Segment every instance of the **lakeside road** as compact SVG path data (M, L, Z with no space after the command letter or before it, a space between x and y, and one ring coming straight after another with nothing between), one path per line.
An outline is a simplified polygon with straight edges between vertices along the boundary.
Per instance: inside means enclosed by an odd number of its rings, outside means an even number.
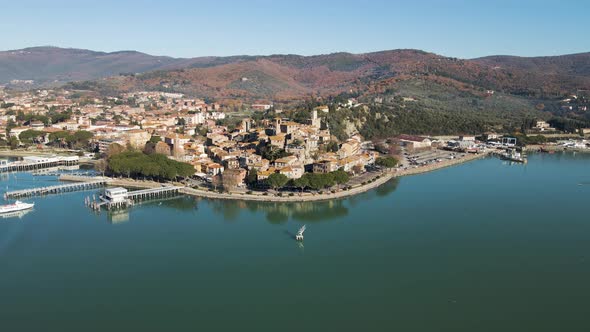
M528 145L525 147L525 151L530 152L534 152L541 151L539 150L543 149L546 151L557 152L573 152L590 153L590 148L578 148L566 147L558 145Z
M249 194L245 191L236 191L229 193L221 193L204 189L197 189L185 187L180 190L182 194L198 197L213 199L242 200L255 201L280 202L298 202L319 201L337 199L348 197L363 193L376 188L386 183L396 177L420 174L433 171L471 161L485 157L489 155L491 151L487 151L479 154L468 154L463 157L418 167L405 169L396 169L389 171L364 173L357 179L351 189L347 190L338 189L333 193L327 189L322 193L309 193L311 192L297 193L295 191L291 197L288 192L280 196L270 192L266 195L261 192L254 191ZM110 186L117 186L142 189L161 187L161 183L151 181L116 178L108 178ZM67 175L62 175L59 180L66 181L86 181L95 180L97 177L91 177ZM182 186L179 182L170 184Z

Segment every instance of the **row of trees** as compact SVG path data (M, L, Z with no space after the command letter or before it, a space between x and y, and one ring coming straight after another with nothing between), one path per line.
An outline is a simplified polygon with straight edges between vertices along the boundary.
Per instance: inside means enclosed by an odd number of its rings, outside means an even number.
M78 131L74 132L64 131L60 131L49 134L49 143L62 147L66 147L74 149L87 147L94 135L93 133L86 131ZM26 132L22 132L20 136L21 136Z
M568 133L573 133L578 132L582 128L586 128L590 127L590 119L573 119L560 117L556 117L548 121L551 126L561 131Z
M142 152L134 151L126 151L110 156L107 160L107 172L113 175L118 175L136 178L144 177L159 180L175 180L179 178L185 178L194 175L195 170L192 165L167 158L165 155L155 153L149 155Z
M93 133L86 131L78 131L74 132L64 131L60 131L49 134L49 144L61 147L62 148L68 148L75 149L88 147L89 144L94 135ZM10 137L6 143L15 149L18 146L19 142L25 145L28 145L42 142L45 132L31 129L20 132L18 139L15 137Z
M277 173L273 173L263 182L267 185L275 190L284 187L292 187L300 189L302 191L307 188L314 190L318 190L344 184L350 180L350 175L343 170L339 170L329 173L306 173L300 178L290 180L288 177L283 174Z
M65 121L70 119L72 115L72 110L59 111L52 109L46 114L26 114L22 111L15 112L13 111L8 111L6 115L16 115L16 120L23 123L27 124L33 121L40 121L47 125L53 124Z

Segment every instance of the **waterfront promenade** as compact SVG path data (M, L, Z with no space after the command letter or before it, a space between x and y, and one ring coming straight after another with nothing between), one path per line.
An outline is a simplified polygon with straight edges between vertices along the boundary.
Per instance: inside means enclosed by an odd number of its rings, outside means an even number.
M319 201L337 199L357 195L376 188L396 177L412 175L429 172L482 158L488 156L490 151L477 154L469 154L459 158L447 160L432 164L404 169L394 169L381 172L370 172L354 178L347 184L352 187L347 190L340 189L326 190L320 192L291 192L293 193L283 192L281 196L274 192L250 191L243 190L221 193L204 188L194 188L186 187L180 183L173 182L172 185L178 186L182 186L179 192L183 194L198 197L214 199L241 200L256 201L279 202L300 202ZM152 181L119 178L78 176L70 175L61 175L60 180L65 181L84 182L94 180L98 178L107 180L109 186L117 186L140 189L157 188L163 184Z
M534 152L540 151L541 149L549 152L571 152L590 153L590 148L584 148L564 147L563 145L545 144L543 145L527 145L525 149L525 151L529 151Z

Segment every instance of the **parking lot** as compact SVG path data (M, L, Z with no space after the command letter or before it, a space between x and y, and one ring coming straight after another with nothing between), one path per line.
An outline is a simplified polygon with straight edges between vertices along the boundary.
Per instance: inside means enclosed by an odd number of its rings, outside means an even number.
M404 157L406 162L403 166L405 167L410 166L422 166L426 165L454 159L464 157L465 153L456 152L452 151L440 150L429 150L415 153L404 152Z

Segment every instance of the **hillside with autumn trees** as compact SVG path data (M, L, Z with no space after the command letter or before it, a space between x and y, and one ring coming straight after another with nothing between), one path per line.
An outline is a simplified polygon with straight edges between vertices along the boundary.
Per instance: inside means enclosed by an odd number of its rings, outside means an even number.
M185 63L186 67L169 70L160 70L136 74L119 75L97 81L73 83L68 87L82 89L99 89L106 93L114 93L138 90L160 90L180 92L194 96L221 99L227 98L268 99L279 101L287 101L310 95L328 96L357 90L360 94L379 92L396 87L397 83L419 78L471 92L483 94L490 90L516 95L539 98L553 98L590 88L590 53L554 57L532 58L492 57L468 60L446 57L417 50L393 50L362 54L338 53L315 56L281 55L261 56L243 56L223 58L208 58Z

